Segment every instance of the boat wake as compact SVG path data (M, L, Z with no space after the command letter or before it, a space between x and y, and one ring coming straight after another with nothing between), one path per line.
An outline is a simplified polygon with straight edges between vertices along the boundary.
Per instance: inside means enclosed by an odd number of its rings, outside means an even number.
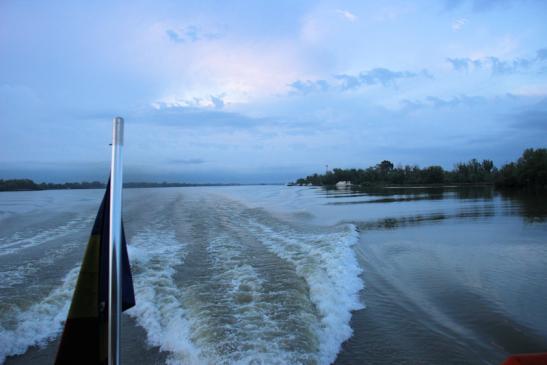
M353 334L349 323L352 311L363 307L359 300L359 291L364 287L360 276L361 270L351 246L358 240L358 233L353 225L343 225L327 228L295 226L275 218L261 209L250 209L236 202L223 198L186 198L164 210L163 223L154 228L143 230L131 238L130 255L133 262L137 301L137 306L128 312L146 330L148 343L168 353L167 363L218 364L328 364L334 361L342 343Z
M75 286L79 270L79 266L72 269L66 276L60 286L52 290L47 296L37 303L24 310L19 309L17 306L11 306L8 311L2 314L2 321L0 328L0 363L4 362L7 356L18 355L25 353L30 346L44 346L49 342L54 340L61 332L63 324L66 318L72 297L72 293Z
M352 247L359 240L356 226L347 224L325 227L308 226L282 220L259 208L250 208L236 201L209 193L185 194L174 190L160 199L144 199L140 202L132 201L126 219L129 255L132 266L137 305L127 312L146 333L146 343L164 353L168 364L328 364L335 360L342 343L353 334L350 326L351 312L363 307L358 295L362 288L361 271ZM60 286L55 287L37 303L29 305L24 310L17 306L3 306L11 312L2 313L0 324L0 364L7 356L25 353L30 346L42 346L55 339L61 332L79 269L70 267Z

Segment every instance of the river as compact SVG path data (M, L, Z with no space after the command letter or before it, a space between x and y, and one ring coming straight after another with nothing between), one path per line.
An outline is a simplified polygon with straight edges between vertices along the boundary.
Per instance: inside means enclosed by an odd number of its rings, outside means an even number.
M230 187L207 187L128 189L124 191L124 219L135 286L137 305L123 315L122 362L145 364L442 364L499 364L509 353L547 351L547 194L497 192L490 187L386 189L370 191L332 190L310 187L260 186ZM0 192L0 364L52 364L87 240L103 193L99 190Z

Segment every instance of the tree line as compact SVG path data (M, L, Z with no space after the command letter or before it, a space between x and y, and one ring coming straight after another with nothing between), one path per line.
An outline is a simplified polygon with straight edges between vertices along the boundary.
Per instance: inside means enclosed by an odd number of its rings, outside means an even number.
M72 189L92 189L103 188L106 186L105 183L97 181L89 182L78 182L56 183L37 183L30 179L12 179L4 180L0 179L0 191L17 191L40 190L49 190Z
M80 189L101 189L106 187L105 183L97 181L89 182L78 182L56 183L37 183L30 179L14 179L4 180L0 179L0 191L23 191L46 190ZM205 186L228 186L239 185L237 184L223 184L219 183L209 184L182 183L170 182L128 182L123 184L123 188L149 188L182 187Z
M534 149L530 148L525 150L519 160L504 165L498 169L491 160L486 159L481 161L474 159L467 162L456 163L450 172L437 165L421 168L417 165L395 166L391 161L385 160L374 166L363 169L343 169L335 168L323 174L314 174L297 180L292 184L301 185L331 186L340 181L349 181L352 185L363 186L399 185L444 184L493 184L499 187L516 188L528 187L547 188L547 149L543 148Z

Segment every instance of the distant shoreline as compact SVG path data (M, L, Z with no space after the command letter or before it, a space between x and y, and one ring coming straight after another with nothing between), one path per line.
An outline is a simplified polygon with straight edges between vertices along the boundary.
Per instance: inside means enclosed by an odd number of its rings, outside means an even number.
M331 170L327 169L324 174L314 174L296 180L288 185L311 186L319 186L343 188L368 188L418 186L433 186L454 185L460 186L471 185L493 185L497 188L520 189L527 188L547 189L547 148L527 148L516 162L507 163L498 169L491 160L486 159L482 161L475 159L465 162L456 163L453 169L447 171L441 166L437 165L421 168L416 165L394 165L390 160L384 160L376 165L365 168L335 168Z
M106 188L106 184L98 181L88 182L47 183L37 183L29 179L14 179L4 180L0 179L0 192L25 191L63 190L77 190L100 189ZM185 183L163 182L159 183L147 182L129 182L124 184L124 188L128 189L137 188L158 188L181 187L198 187L231 186L269 185L284 185L279 183L258 183L254 184L234 183Z
M363 185L351 184L339 186L335 184L329 185L316 185L310 184L306 185L302 185L294 183L289 183L288 186L309 187L320 187L328 189L351 189L355 190L364 189L415 189L438 188L451 188L474 187L493 187L496 185L492 182L478 182L476 183L435 183L427 184L429 183L415 184L367 184Z

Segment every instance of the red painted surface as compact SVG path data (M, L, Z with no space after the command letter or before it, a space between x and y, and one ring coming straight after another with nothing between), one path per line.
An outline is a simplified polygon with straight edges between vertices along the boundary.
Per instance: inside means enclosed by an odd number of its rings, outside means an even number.
M547 353L535 353L533 354L521 354L509 356L501 365L547 365Z

